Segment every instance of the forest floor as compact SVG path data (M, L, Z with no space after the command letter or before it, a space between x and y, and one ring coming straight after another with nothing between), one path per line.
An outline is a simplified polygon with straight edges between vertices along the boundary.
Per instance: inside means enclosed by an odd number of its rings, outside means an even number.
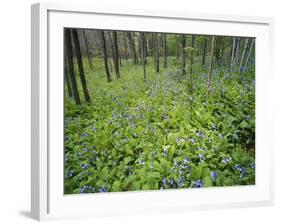
M142 64L136 65L122 61L123 65L120 69L121 78L117 80L113 71L111 75L114 81L107 83L102 59L96 58L93 63L94 67L92 71L86 67L86 77L91 98L91 103L78 106L67 95L67 90L65 90L65 194L99 192L126 191L180 188L243 185L250 185L255 184L255 89L254 69L249 70L244 74L234 73L230 74L222 68L213 70L212 87L211 91L207 93L207 68L201 68L200 63L195 61L192 77L193 87L190 91L190 75L187 67L187 74L182 76L175 65L170 64L166 70L161 67L160 73L156 73L151 58L146 66L148 82L144 82ZM80 86L81 97L82 91Z

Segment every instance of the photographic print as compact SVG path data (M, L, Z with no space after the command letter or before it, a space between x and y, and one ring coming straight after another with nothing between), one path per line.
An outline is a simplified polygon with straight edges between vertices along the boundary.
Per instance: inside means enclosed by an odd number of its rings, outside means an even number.
M180 189L249 185L255 185L255 38L251 37L164 33L66 28L64 34L64 194L70 194Z

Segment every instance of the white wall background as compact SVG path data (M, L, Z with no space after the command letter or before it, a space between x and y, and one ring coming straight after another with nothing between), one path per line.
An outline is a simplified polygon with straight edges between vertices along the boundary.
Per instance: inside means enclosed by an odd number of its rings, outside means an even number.
M37 2L30 0L7 0L1 2L0 13L0 135L1 144L0 149L0 223L35 223L29 218L30 200L30 4ZM263 16L274 17L276 21L275 32L275 83L274 89L275 108L272 112L274 119L274 128L268 131L272 132L272 139L275 143L275 206L267 207L203 211L143 216L135 216L81 220L65 221L57 223L125 223L159 223L163 224L170 223L236 223L281 223L281 217L281 176L279 172L281 168L281 159L279 134L281 138L281 87L281 81L279 64L281 59L280 47L281 35L281 14L278 0L202 0L158 0L104 0L100 1L94 0L71 0L67 1L57 0L56 2L72 3L96 5L101 7L120 8L173 10L242 15Z

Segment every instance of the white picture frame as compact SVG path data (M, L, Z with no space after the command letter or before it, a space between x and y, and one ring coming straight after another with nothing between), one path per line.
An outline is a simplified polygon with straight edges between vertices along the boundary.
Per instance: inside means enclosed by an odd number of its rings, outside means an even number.
M31 207L31 214L34 219L41 220L109 216L144 213L184 211L194 209L200 209L270 205L273 203L273 161L271 137L269 131L271 127L270 118L271 105L268 104L268 92L272 85L272 76L271 67L273 43L273 19L269 18L209 14L185 12L172 12L149 10L103 9L98 9L92 6L85 6L42 3L32 5L32 132ZM149 31L204 34L239 36L239 35L256 37L256 182L256 186L224 187L201 189L193 189L112 193L85 195L63 195L63 82L63 27L93 28L123 30Z

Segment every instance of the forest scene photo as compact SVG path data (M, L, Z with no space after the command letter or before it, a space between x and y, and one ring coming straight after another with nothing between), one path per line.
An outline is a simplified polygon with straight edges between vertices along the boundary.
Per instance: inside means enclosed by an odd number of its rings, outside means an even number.
M72 194L176 189L251 185L255 184L255 37L201 35L195 34L158 33L146 32L65 28L64 33L64 166L64 194Z

